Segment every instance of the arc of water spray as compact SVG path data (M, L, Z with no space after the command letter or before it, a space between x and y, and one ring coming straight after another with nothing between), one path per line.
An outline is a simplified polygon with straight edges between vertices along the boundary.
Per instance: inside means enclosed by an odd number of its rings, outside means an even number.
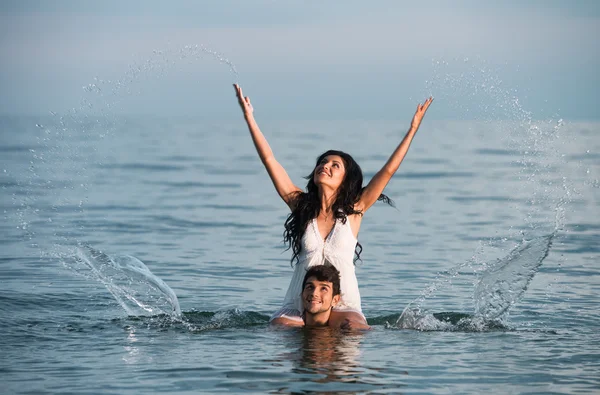
M164 281L154 275L145 264L133 256L120 256L112 257L88 246L79 246L75 256L77 262L84 265L91 273L89 277L103 284L115 299L129 315L138 315L137 308L147 313L155 314L160 313L167 313L177 317L181 316L181 311L176 294ZM161 299L165 299L168 305L167 311L159 302ZM127 301L131 302L130 306Z
M504 257L486 265L476 284L473 297L475 304L474 312L470 321L474 323L481 321L482 325L500 319L515 304L520 300L543 261L548 255L557 230L553 233L530 240L524 240ZM437 320L433 315L421 310L421 304L438 289L441 284L449 282L451 278L456 276L461 268L472 264L472 259L456 266L440 275L422 294L405 308L395 324L396 328L428 330L438 330L449 329L451 325Z

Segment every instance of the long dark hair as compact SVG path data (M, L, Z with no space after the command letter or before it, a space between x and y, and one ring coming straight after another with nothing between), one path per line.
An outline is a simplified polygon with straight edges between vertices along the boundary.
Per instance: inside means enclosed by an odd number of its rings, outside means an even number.
M291 264L298 263L301 249L301 241L309 221L318 216L321 209L321 203L318 193L318 188L314 181L314 171L324 158L331 155L337 155L343 159L345 170L345 176L338 190L336 198L332 206L332 212L336 219L340 219L345 225L348 215L358 214L362 216L362 212L355 210L354 206L361 197L363 190L363 176L361 168L351 156L345 152L334 150L329 150L319 156L312 172L306 178L308 182L305 192L298 192L292 211L285 222L284 241L292 251ZM377 199L392 206L394 205L391 199L382 193ZM362 248L361 244L357 242L355 253L355 261L360 259Z

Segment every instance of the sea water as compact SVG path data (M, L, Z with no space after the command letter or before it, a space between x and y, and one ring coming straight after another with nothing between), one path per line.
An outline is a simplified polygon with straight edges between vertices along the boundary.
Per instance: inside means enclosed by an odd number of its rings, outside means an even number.
M512 104L513 118L454 122L425 120L404 163L385 190L397 207L377 204L366 214L359 237L364 249L356 267L365 313L373 329L353 334L326 329L282 330L267 327L268 315L280 306L293 270L281 240L287 208L278 197L256 155L241 116L212 122L196 118L138 117L75 112L37 117L0 117L0 176L2 221L0 227L1 371L2 393L400 393L558 393L597 392L600 388L599 288L599 123L535 119ZM407 121L271 121L259 122L280 161L300 186L320 153L331 148L351 152L370 179L406 132Z

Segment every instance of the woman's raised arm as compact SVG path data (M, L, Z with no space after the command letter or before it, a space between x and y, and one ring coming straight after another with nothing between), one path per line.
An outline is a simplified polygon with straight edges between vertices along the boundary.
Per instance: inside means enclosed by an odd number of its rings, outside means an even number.
M375 203L393 175L399 167L405 156L426 112L433 100L431 97L422 104L418 104L417 109L411 123L411 127L401 142L395 150L381 170L379 170L365 188L358 203L355 205L355 209L363 213Z
M293 208L294 200L298 192L301 192L301 189L294 185L286 171L276 159L266 139L260 130L253 116L253 108L248 97L244 97L240 85L234 84L235 91L249 129L252 139L259 156L269 175L279 195L291 209Z

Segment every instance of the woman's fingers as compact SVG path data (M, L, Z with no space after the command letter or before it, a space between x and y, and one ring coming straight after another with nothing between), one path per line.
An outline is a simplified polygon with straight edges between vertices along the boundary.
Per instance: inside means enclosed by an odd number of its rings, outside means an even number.
M245 114L247 113L251 113L253 112L253 108L251 104L250 99L249 97L245 97L243 96L243 92L241 88L238 84L233 84L238 100L238 102L242 109Z
M249 97L244 97L243 94L241 87L237 84L233 84L239 103L243 108L247 107L251 109L252 108Z
M432 103L433 99L434 98L430 97L425 101L424 106L424 110L426 111L431 103Z
M243 97L242 89L241 88L238 84L234 84L234 88L236 92L237 97L240 99L244 98Z
M433 97L428 97L430 98L426 99L424 103L418 103L417 105L417 109L413 117L412 124L411 122L411 127L416 128L418 128L429 106L433 100Z
M349 319L347 317L342 323L340 326L340 329L351 329L351 323Z
M434 98L430 97L422 104L419 104L417 108L418 111L422 112L426 111L431 103L432 103L433 99Z

